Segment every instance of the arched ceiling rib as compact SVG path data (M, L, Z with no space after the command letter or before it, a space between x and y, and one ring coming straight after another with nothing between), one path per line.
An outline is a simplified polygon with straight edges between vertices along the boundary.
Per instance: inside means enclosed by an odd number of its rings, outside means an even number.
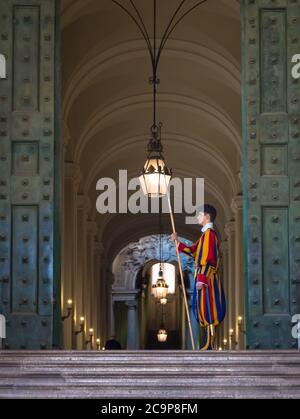
M74 22L78 20L84 15L94 13L95 9L97 10L101 1L105 4L104 0L97 0L98 4L93 0L62 0L61 14L62 20L62 29L65 29ZM220 3L223 3L226 8L223 12L225 14L229 17L236 20L239 18L239 0L216 0ZM106 2L108 5L108 0ZM94 7L92 6L94 2Z
M83 56L77 67L69 77L64 87L63 110L65 117L68 118L70 110L77 97L87 88L108 71L119 68L119 72L121 75L124 69L117 66L122 66L127 62L132 63L134 69L134 60L138 58L143 58L146 66L144 71L149 71L145 74L145 78L151 70L147 52L143 41L138 40L119 44L105 51L99 50L93 51L89 57ZM204 67L209 73L215 74L215 78L221 83L236 93L240 94L240 73L238 63L231 57L227 57L223 54L216 52L205 45L189 42L171 40L163 53L164 60L174 58L189 65L199 65L199 71L203 71ZM178 73L178 83L180 83L180 73Z
M199 162L198 166L194 167L190 163L189 172L194 169L198 177L200 176L201 168L201 161L207 162L207 164L211 165L213 171L218 175L226 178L227 181L232 189L232 193L236 191L236 179L234 175L231 171L230 165L220 157L216 151L214 145L210 146L204 143L200 138L196 139L186 137L176 134L164 133L164 139L168 149L172 149L175 144L177 149L183 148L190 151L191 154L199 153ZM88 177L84 177L86 178L84 190L89 191L95 188L96 183L100 176L104 176L107 172L107 168L111 166L114 160L124 156L123 150L127 150L131 149L136 150L140 146L143 150L148 137L145 135L123 139L118 139L114 147L96 157L90 169ZM174 176L179 176L178 172L174 171ZM129 167L123 166L123 170L130 169ZM143 151L141 157L143 159ZM181 155L178 159L182 159Z
M195 115L203 120L208 124L234 144L237 153L241 156L241 149L240 136L238 131L234 124L227 115L219 109L211 104L200 101L195 98L183 97L179 97L176 95L170 95L159 94L158 106L162 107L166 107L170 109L176 109L181 113L186 112ZM87 123L84 130L78 140L77 147L75 151L74 159L79 162L83 151L91 138L100 133L103 126L112 121L119 121L123 113L133 113L145 107L152 109L151 95L140 95L138 96L132 96L111 104L105 108L96 110ZM107 139L101 139L99 134L99 142ZM135 124L135 119L133 116L132 123Z

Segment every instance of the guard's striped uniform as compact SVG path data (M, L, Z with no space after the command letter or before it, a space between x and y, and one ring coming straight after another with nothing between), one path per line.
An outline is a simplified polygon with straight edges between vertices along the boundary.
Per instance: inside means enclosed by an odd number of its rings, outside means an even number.
M194 276L195 280L194 291L193 311L196 318L200 325L205 328L205 335L202 344L198 345L200 350L208 350L213 349L215 336L215 328L224 320L226 312L226 303L223 285L218 274L220 260L219 251L219 242L215 230L209 228L203 234L197 242L190 246L180 243L178 245L179 251L193 258L195 262L195 272ZM202 283L204 287L200 290L196 289L196 282Z

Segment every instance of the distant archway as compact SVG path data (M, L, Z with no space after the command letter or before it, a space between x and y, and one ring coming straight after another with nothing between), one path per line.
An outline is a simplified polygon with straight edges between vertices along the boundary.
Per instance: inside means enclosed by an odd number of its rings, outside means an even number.
M127 347L135 344L135 349L158 349L156 335L157 330L160 326L161 308L152 294L151 268L159 262L159 235L145 236L137 242L132 243L122 250L115 259L113 266L113 274L112 301L115 329L111 332ZM168 296L168 304L165 309L166 325L169 329L169 340L166 345L160 345L159 349L178 349L186 347L185 326L182 331L181 325L184 321L185 315L182 304L181 292L175 247L169 236L163 234L163 262L175 266L175 294ZM181 262L184 271L187 294L191 295L192 291L191 287L194 268L194 263L192 259L184 257ZM134 326L129 318L127 311L132 309L133 305L136 309ZM129 342L130 336L136 342ZM125 337L124 328L128 329ZM127 324L124 320L128 318Z

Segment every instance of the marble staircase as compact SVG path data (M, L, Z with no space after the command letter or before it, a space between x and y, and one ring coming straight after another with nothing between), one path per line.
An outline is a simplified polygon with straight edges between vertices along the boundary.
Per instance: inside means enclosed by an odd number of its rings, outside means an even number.
M28 352L0 351L0 398L96 398L100 399L115 398L141 398L162 399L175 398L194 399L217 398L300 398L300 351L215 352L205 353L186 351L148 351L132 352L128 351L112 352L68 352L62 351L40 352Z

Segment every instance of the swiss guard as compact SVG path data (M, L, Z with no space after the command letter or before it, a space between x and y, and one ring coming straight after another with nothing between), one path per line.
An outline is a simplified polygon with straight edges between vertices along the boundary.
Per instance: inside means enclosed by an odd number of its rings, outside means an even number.
M189 247L179 241L175 232L171 238L178 243L178 251L194 259L195 263L195 271L194 276L195 282L194 286L193 311L197 321L204 329L204 336L203 341L199 345L199 350L213 350L216 333L216 328L224 320L226 312L226 301L223 286L219 274L219 265L220 261L219 250L219 243L216 232L213 225L217 215L216 209L212 205L205 204L203 210L198 213L198 222L202 227L200 239Z

